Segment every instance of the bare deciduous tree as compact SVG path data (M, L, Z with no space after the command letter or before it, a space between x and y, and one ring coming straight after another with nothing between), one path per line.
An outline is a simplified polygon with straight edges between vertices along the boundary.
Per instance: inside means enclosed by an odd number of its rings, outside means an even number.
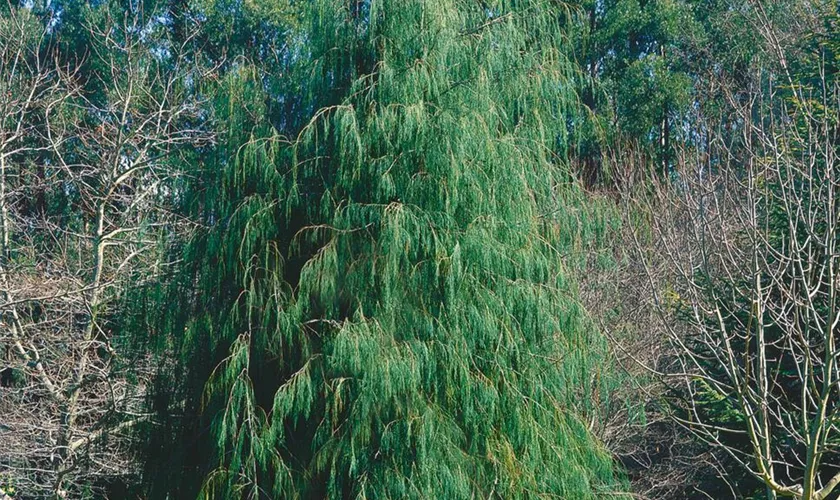
M731 147L731 137L711 133L708 149L692 156L683 154L673 178L659 183L653 195L625 197L627 213L646 214L645 230L634 232L634 244L648 280L669 353L653 365L644 359L636 360L673 390L677 422L716 450L723 452L766 488L767 498L786 497L811 500L828 498L840 483L840 381L838 336L840 279L838 173L840 90L819 66L817 84L798 84L784 60L785 50L758 10L758 28L778 56L778 71L767 71L762 77L765 84L747 96L731 96L730 104L741 132L738 149Z
M130 428L148 421L143 402L150 369L143 353L117 347L113 317L118 316L125 296L159 271L161 242L176 223L167 208L178 195L172 181L178 176L177 157L181 148L209 140L197 125L201 107L189 85L192 74L183 47L171 47L165 37L156 37L161 21L136 13L86 26L96 44L92 53L60 62L57 49L48 43L48 30L24 8L10 8L10 15L0 18L0 109L0 307L4 355L0 388L0 483L11 482L27 496L74 496L118 477L135 473L130 454ZM95 81L81 81L76 68L90 60L96 63Z

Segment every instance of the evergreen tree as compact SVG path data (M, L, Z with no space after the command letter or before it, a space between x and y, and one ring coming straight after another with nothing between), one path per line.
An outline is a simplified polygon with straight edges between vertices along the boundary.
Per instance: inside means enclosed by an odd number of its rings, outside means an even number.
M601 148L640 149L659 165L657 171L668 172L674 148L672 136L678 135L692 100L692 81L697 75L697 59L703 57L704 31L697 19L702 8L684 0L585 0L580 5L586 16L585 28L574 36L577 59L587 75L581 90L582 103L587 111L587 120L576 123L580 136L575 153L584 164L584 176L590 183L609 176L609 165L601 165Z
M609 458L577 416L594 406L604 346L586 320L565 267L576 265L582 243L603 231L604 219L586 208L582 193L564 169L565 127L574 106L574 66L568 59L560 6L544 0L473 2L459 0L355 2L320 0L300 12L286 59L289 88L300 91L281 122L295 137L287 140L268 119L265 81L247 63L235 66L217 92L216 118L226 132L200 165L187 204L205 226L184 251L183 271L159 299L168 312L152 334L162 353L177 352L174 369L167 358L156 406L167 415L177 408L186 417L156 430L147 475L153 496L201 494L206 497L453 498L589 498L620 487Z

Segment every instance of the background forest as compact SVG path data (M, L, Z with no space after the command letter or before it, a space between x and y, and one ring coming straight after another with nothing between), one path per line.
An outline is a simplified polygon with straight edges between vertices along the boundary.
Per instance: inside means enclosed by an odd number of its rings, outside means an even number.
M840 493L840 164L840 4L832 0L0 0L0 499L51 498L464 498L706 498L829 499Z

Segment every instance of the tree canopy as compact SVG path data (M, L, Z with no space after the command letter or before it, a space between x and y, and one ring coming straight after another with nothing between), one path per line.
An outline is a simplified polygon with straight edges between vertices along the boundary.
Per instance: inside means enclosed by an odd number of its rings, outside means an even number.
M579 305L563 261L604 229L601 214L588 209L564 162L567 114L574 112L573 67L568 59L556 8L545 2L499 2L493 5L456 2L376 2L348 7L344 2L318 2L300 12L300 30L292 35L289 74L306 73L309 85L335 90L312 97L310 118L283 117L283 122L304 124L291 139L268 124L262 103L268 98L257 69L243 63L218 89L217 119L231 131L197 177L204 188L194 208L209 228L186 249L185 260L194 262L176 290L171 323L187 378L205 381L186 394L212 433L213 470L201 469L204 495L223 497L267 491L274 496L404 498L498 496L506 498L563 497L589 498L620 487L608 454L595 443L574 409L594 406L592 372L605 349Z

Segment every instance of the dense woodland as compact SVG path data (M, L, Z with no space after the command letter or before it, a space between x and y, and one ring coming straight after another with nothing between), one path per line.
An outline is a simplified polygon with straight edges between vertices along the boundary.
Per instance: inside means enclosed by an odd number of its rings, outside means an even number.
M830 499L840 495L840 6L828 0L0 0L0 498L405 499Z

